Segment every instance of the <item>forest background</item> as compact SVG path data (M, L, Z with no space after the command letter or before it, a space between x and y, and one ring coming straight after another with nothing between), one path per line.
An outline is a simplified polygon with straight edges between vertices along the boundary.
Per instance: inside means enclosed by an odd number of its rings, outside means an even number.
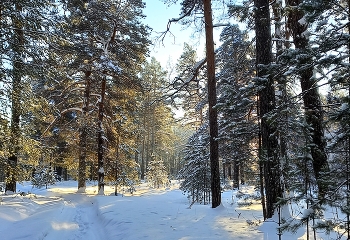
M265 220L289 202L305 202L308 211L293 225L280 218L281 230L296 228L312 219L314 228L331 229L340 228L350 237L350 169L349 56L350 2L342 0L302 0L211 1L185 0L180 2L180 15L165 23L165 30L158 35L158 45L171 34L171 27L177 23L187 26L194 26L194 34L205 32L205 54L198 54L188 42L183 45L183 52L175 64L168 63L166 72L156 58L147 59L151 45L150 28L142 22L144 5L141 0L119 1L76 0L68 1L15 1L5 0L0 2L0 112L0 181L5 182L5 190L16 192L16 182L31 180L36 184L50 183L58 179L77 179L79 191L85 191L87 179L98 180L99 193L103 194L105 184L115 185L116 195L119 187L126 186L131 189L141 180L147 179L156 187L167 184L168 178L178 178L182 180L181 188L193 202L212 203L213 208L220 205L220 188L227 186L239 188L240 184L255 184L259 190ZM338 209L343 215L331 221L321 221L324 207L328 205ZM213 30L220 26L220 43L213 44ZM173 111L180 107L184 112L183 118L175 119ZM318 90L320 86L326 86L321 95ZM177 1L167 0L166 5Z

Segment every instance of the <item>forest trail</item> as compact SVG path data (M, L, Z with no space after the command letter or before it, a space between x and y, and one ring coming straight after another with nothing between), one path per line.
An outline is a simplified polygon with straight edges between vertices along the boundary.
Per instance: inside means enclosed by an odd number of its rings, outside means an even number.
M258 202L245 206L238 204L241 200L235 198L235 191L223 191L222 196L222 205L213 210L210 205L196 204L191 205L188 199L178 187L178 182L165 189L153 189L144 184L136 187L136 191L133 195L124 191L119 196L114 196L114 188L105 187L105 195L96 195L97 187L94 183L88 186L85 193L77 193L76 187L77 183L72 181L58 183L48 189L35 189L30 185L18 186L22 191L31 193L24 196L19 194L9 195L1 195L0 208L0 240L108 240L112 239L125 240L143 239L148 240L169 240L220 239L227 240L232 239L253 240L274 240L274 238L264 238L264 232L259 230L261 215L261 208Z
M227 239L264 240L264 234L258 230L258 226L254 224L250 225L247 220L255 221L254 215L259 218L261 214L260 208L255 210L252 206L239 208L235 205L229 205L232 203L231 192L225 192L223 198L224 203L227 207L221 205L216 209L212 209L210 205L195 204L190 207L188 200L182 193L182 191L175 188L170 190L157 190L157 189L145 191L138 189L133 196L105 197L102 201L101 196L97 196L99 199L101 215L107 220L106 225L106 229L110 232L111 239L128 240L140 239L165 240L165 239L178 240L209 239L215 240L220 239Z

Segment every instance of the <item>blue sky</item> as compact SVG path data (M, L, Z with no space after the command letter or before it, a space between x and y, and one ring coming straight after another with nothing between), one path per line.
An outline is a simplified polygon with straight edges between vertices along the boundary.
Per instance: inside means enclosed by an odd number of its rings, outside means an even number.
M192 36L194 31L190 28L185 29L181 24L177 24L173 23L170 30L174 36L167 34L163 42L154 42L154 46L151 47L151 51L150 55L155 57L161 64L165 68L169 59L174 64L181 55L183 51L184 42L187 42L200 52L204 52L204 48L205 40L204 36L198 37L195 39L190 37ZM165 4L160 0L142 0L146 3L146 7L144 10L144 14L147 16L144 22L152 28L153 27L152 40L166 30L167 24L169 19L178 17L180 13L180 5L178 4L169 6Z

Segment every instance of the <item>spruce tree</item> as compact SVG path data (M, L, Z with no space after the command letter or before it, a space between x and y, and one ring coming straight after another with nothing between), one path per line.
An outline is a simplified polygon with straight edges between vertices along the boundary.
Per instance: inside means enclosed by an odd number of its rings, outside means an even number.
M211 182L211 175L209 157L209 141L208 128L207 123L198 129L189 139L185 147L184 151L183 164L183 168L179 171L178 179L181 180L180 189L187 195L190 200L191 205L197 202L201 203L206 204L210 202L210 194L211 190L210 186Z

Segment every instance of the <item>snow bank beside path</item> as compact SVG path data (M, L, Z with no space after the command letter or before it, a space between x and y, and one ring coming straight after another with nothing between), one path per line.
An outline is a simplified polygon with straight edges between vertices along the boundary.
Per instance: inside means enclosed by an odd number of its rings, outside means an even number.
M27 240L42 239L52 240L59 239L65 240L72 239L92 239L100 240L110 239L99 218L99 210L98 205L95 199L86 195L73 193L69 194L65 193L56 195L49 191L43 190L31 189L40 194L30 194L22 195L18 194L5 196L2 196L2 202L0 206L0 238L5 240L20 239L29 239ZM24 192L28 192L27 187L17 186Z

